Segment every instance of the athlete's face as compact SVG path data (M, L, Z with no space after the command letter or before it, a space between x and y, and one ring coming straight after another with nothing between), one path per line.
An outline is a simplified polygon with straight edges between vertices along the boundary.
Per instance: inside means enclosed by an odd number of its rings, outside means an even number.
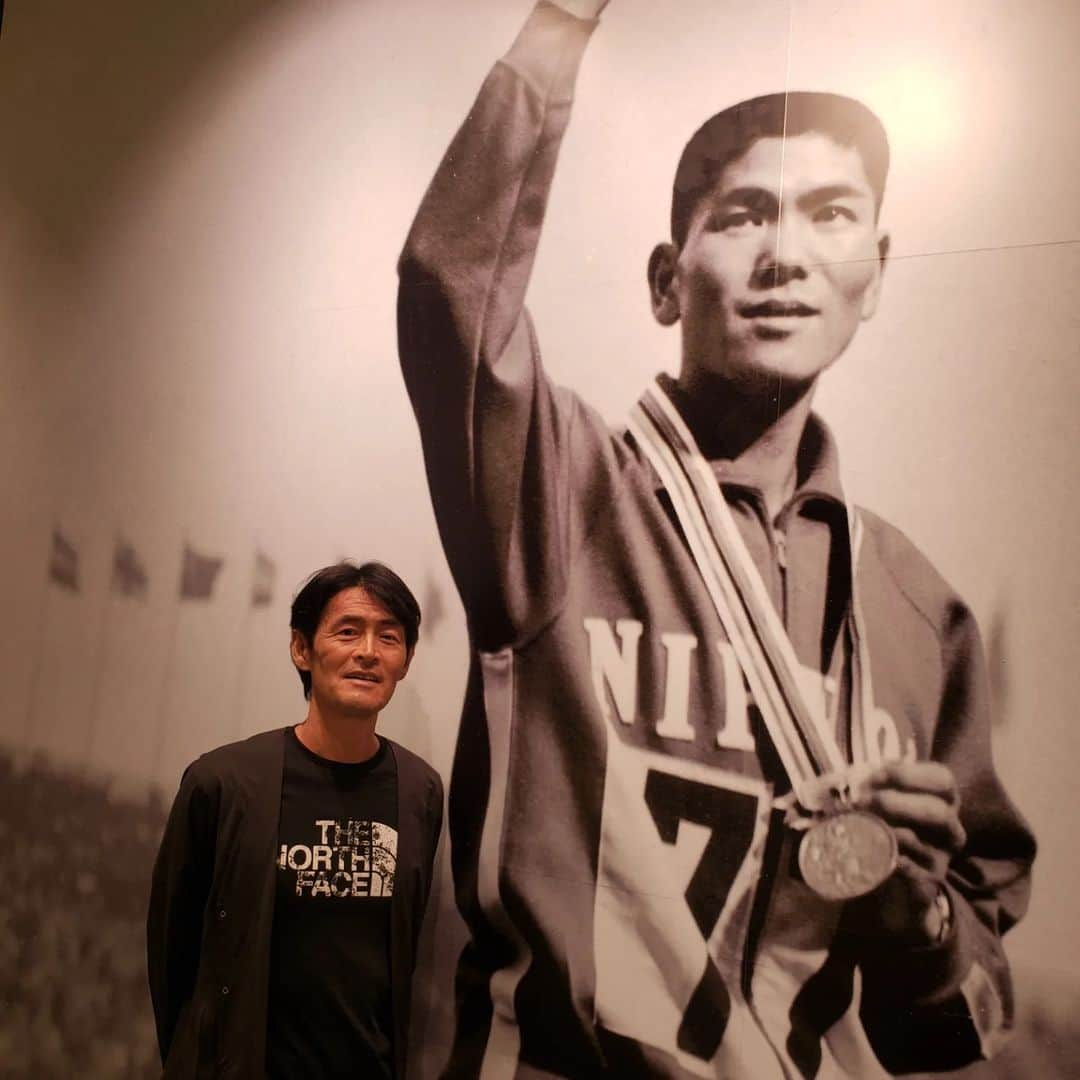
M310 645L298 631L293 631L291 649L293 661L299 669L311 672L311 697L321 710L339 715L374 718L390 700L398 683L408 670L411 656L406 646L403 627L384 605L359 586L340 591L328 602Z
M839 356L850 341L860 321L872 315L878 299L887 239L876 227L874 195L858 151L812 131L785 139L764 137L724 170L718 186L697 206L681 251L667 245L657 249L651 271L655 313L662 322L682 321L683 375L714 374L745 384L779 377L803 384L813 380ZM666 246L668 259L658 257Z

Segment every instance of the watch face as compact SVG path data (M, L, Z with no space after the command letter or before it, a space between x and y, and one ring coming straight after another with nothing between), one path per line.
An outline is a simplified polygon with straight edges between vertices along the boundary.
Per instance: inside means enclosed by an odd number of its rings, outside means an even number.
M891 827L878 816L862 811L852 810L831 815L813 825L803 836L798 855L799 868L807 885L826 900L849 900L870 893L888 878L897 865L897 843Z
M934 908L938 915L940 920L935 938L935 944L941 944L948 937L952 924L952 906L948 894L940 884L934 902Z

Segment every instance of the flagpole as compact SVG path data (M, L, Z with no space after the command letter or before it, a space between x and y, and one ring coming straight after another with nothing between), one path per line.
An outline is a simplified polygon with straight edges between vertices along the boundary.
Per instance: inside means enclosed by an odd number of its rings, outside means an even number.
M102 632L102 642L99 648L99 655L94 677L90 709L82 763L84 775L89 772L91 756L95 737L99 724L101 704L101 693L104 680L104 673L109 656L109 643L113 609L112 581L106 589L101 620Z
M174 671L179 619L182 601L178 587L174 605L165 663L159 695L158 722L150 773L150 781L155 784L159 782L159 773L164 746L165 733L167 726L167 714L168 692L171 687Z
M234 695L234 727L237 738L246 736L246 730L244 726L247 682L251 656L251 638L255 621L255 608L267 608L272 603L276 565L260 546L256 546L252 571L251 586L243 619L240 627L242 638L237 665L237 672Z
M212 557L201 554L185 539L182 545L181 564L172 625L159 699L159 723L156 735L151 774L152 782L157 782L162 764L166 729L169 717L168 698L174 676L181 606L189 599L209 600L212 594L214 582L224 563L223 558Z
M250 655L250 642L252 619L254 604L250 595L247 599L245 614L241 622L241 634L240 653L237 665L237 674L234 695L234 734L238 740L246 734L244 719L245 686L247 669Z
M38 623L37 634L37 646L32 662L25 726L21 743L27 750L31 749L30 741L31 733L36 729L37 711L37 699L39 694L45 634L52 596L52 585L47 573L43 589L43 599L39 609L41 613Z

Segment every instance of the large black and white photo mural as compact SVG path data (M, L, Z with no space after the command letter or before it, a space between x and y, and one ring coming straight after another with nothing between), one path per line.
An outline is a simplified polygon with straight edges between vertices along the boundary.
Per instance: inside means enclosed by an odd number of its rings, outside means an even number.
M150 869L166 810L187 763L216 745L303 719L288 647L288 603L308 571L343 557L386 560L415 588L424 613L415 661L379 728L434 763L449 786L448 815L415 981L410 1074L419 1077L860 1077L966 1069L970 1077L1069 1076L1080 1066L1080 937L1061 914L1080 884L1073 844L1078 579L1068 543L1076 528L1077 321L1068 290L1080 271L1075 4L781 0L742 6L714 0L504 0L191 4L167 12L122 0L87 6L11 0L0 33L0 411L8 648L0 652L0 834L5 840L0 1072L14 1076L149 1076L161 1073L146 986L143 934Z

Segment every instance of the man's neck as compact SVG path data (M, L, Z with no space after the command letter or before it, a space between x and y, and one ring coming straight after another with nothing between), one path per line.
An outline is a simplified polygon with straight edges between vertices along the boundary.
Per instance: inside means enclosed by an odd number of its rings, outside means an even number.
M344 715L322 709L312 700L305 720L294 728L296 736L305 747L320 757L336 762L347 763L359 763L369 760L379 750L379 740L375 733L377 715L369 716Z
M761 491L771 520L775 520L794 492L798 482L798 453L812 405L814 383L786 389L777 381L747 389L712 375L683 371L678 380L687 420L702 452L708 460L731 460L739 476Z

